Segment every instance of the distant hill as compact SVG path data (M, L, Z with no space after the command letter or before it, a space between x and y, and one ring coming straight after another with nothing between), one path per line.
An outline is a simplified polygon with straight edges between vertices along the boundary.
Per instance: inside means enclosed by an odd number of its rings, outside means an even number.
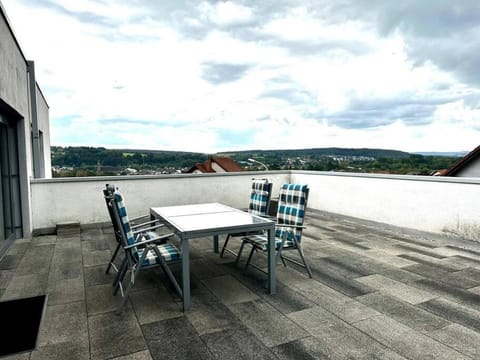
M458 152L416 152L412 154L414 154L426 156L437 156L456 157L464 157L467 153L468 155L468 151L460 151Z
M371 173L412 174L430 175L440 169L446 169L458 160L459 152L456 157L445 153L428 153L436 155L423 155L394 150L363 148L333 148L292 149L288 150L251 150L224 152L213 155L230 157L247 170L259 170L264 167L248 160L252 158L264 164L270 170L290 169L324 171L337 171ZM184 172L196 164L206 161L210 155L199 153L173 151L126 149L108 149L101 147L64 147L52 146L51 151L54 176L78 176L140 174L159 174Z
M330 148L295 149L289 150L251 150L227 152L221 153L221 155L230 156L239 156L247 154L254 154L258 156L264 155L265 156L273 155L284 156L301 156L299 157L310 156L316 157L325 156L333 156L356 157L385 158L391 158L398 159L407 158L411 155L410 153L396 150L375 149L367 148L340 148L332 147Z

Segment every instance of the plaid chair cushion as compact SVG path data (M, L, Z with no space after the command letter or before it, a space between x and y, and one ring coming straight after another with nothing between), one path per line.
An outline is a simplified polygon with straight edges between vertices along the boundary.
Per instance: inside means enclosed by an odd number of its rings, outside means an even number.
M267 208L270 195L268 191L269 187L268 180L254 180L252 183L252 187L249 204L249 212L255 215L267 215Z
M114 199L117 205L119 213L119 215L124 231L126 235L128 244L130 245L135 244L136 240L131 229L127 213L125 202L121 193L117 191L117 192L114 193Z
M181 259L181 254L175 246L171 244L163 244L161 245L156 245L159 252L162 257L167 263L170 262L176 261ZM150 248L141 266L146 266L150 265L159 264L160 260L154 250ZM141 259L142 254L145 249L138 249L138 255Z
M294 235L298 243L301 241L302 229L289 229L281 228L281 224L293 225L298 226L303 226L305 211L308 193L308 186L299 184L283 184L280 190L277 217L277 224L280 225L276 230L276 237L283 238L285 230L287 233L287 241L293 241L293 237Z
M268 237L265 235L252 235L245 238L243 239L247 242L251 244L259 249L263 251L267 251L268 249ZM277 250L279 249L281 245L282 239L281 237L275 237L275 249ZM283 248L295 247L295 246L294 242L290 240L286 240L284 244Z

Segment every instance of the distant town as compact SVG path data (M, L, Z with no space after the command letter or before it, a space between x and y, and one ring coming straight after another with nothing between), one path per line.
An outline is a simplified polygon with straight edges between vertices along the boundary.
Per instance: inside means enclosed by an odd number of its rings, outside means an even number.
M129 150L108 149L101 147L64 147L52 146L52 172L54 177L103 176L126 175L148 175L177 174L195 172L196 165L202 164L216 158L227 158L238 165L243 170L249 171L262 170L282 170L286 169L328 171L421 175L433 175L437 172L448 168L460 159L463 153L436 154L414 154L395 150L369 149L327 148L292 150L256 150L211 154L169 151L141 150Z

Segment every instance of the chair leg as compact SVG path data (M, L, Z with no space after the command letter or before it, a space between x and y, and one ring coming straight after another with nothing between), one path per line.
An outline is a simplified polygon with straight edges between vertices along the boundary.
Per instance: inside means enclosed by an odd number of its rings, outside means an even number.
M243 240L241 245L235 261L234 266L237 267L242 253L243 251L244 246L246 242L244 241Z
M281 256L281 251L282 247L280 246L281 247L277 250L276 259L276 264L278 263L278 259L280 258L285 268L287 266L285 261L282 255Z
M302 247L298 244L297 245L297 249L304 264L308 274L309 278L312 278L312 274L309 266L305 259L303 252L303 251Z
M113 290L113 295L116 295L123 281L123 280L128 268L128 261L126 257L122 262L115 278L112 284Z
M183 294L181 289L172 272L168 265L164 259L161 255L157 247L152 248L155 252L160 262L162 269L165 273L171 282L174 286L176 291L177 291L181 298L183 298Z
M122 301L119 308L118 307L117 313L121 313L124 306L128 298L128 294L131 288L135 283L136 278L142 267L143 262L145 259L147 254L150 249L146 247L143 252L142 255L137 263L132 267L132 271L130 275L130 281L124 292Z
M245 269L246 271L250 263L254 253L256 249L254 245L252 245L252 249L247 260L244 270Z
M130 275L130 280L128 285L125 290L121 303L117 311L117 313L121 313L126 302L127 302L128 298L128 294L130 290L134 284L137 276L141 268L141 265L137 264L136 265L135 267Z
M224 254L225 250L229 240L230 240L231 234L228 234L228 235L225 241L221 251L220 256L222 258Z
M111 258L108 266L105 272L107 274L108 274L113 263L121 246L121 245L122 244L118 243L116 248Z

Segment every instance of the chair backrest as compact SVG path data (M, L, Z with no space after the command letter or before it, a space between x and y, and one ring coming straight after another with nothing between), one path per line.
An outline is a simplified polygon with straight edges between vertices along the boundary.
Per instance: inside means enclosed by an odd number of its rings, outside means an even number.
M103 190L104 198L110 218L113 224L115 225L114 216L111 200L113 199L113 195L115 191L114 185L108 184L106 184L106 188L104 189Z
M277 224L283 224L301 226L303 225L309 192L309 188L308 185L300 184L283 184L280 190L277 214ZM276 237L283 237L286 230L287 232L287 240L293 240L291 236L295 236L297 242L301 242L302 229L292 229L288 229L279 227L276 231Z
M112 200L113 200L115 189L114 185L110 184L106 184L106 188L104 190L103 188L104 199L106 203L107 208L114 231L115 236L117 241L119 242L121 241L120 236L120 231L117 225L117 220L116 222L114 212L113 205Z
M266 179L253 179L248 210L251 214L263 216L268 214L268 210L271 196L272 184Z
M115 219L119 228L120 228L123 240L125 244L123 245L131 245L135 243L135 238L131 228L126 208L125 202L123 196L120 192L116 191L113 195L113 206L115 213Z

